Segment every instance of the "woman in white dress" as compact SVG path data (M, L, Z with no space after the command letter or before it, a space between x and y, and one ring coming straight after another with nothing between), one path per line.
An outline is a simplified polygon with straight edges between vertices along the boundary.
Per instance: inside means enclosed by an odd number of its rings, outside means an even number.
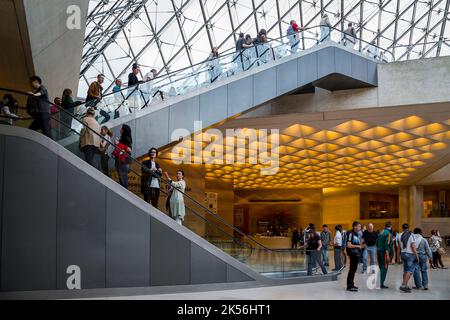
M185 215L184 194L186 186L184 179L184 172L181 170L177 170L177 181L172 180L167 172L164 173L169 182L170 186L171 186L172 190L170 197L170 215L177 223L181 225L184 220Z

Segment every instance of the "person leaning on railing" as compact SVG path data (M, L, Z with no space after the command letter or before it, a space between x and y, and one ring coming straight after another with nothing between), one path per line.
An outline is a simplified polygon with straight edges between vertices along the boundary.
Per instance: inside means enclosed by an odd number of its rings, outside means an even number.
M35 130L35 131L41 129L44 135L52 139L50 124L50 106L48 92L44 85L42 85L42 81L40 77L36 76L32 76L30 79L30 84L32 91L28 92L29 96L27 102L27 111L34 119L28 129Z
M299 44L299 39L298 34L303 30L298 25L295 20L291 20L288 28L286 32L287 38L288 36L290 47L291 45L291 54L293 54L297 52Z
M63 124L62 128L64 135L68 133L70 130L72 123L72 119L75 113L75 107L76 107L82 104L82 102L80 101L74 101L72 96L73 94L72 90L67 88L68 89L64 89L62 96L62 101L61 106L66 112L61 112L60 115L60 119Z
M104 81L105 77L102 73L97 76L97 81L94 81L89 87L86 99L86 107L92 107L97 110L97 106L101 101L102 99L103 89L102 85ZM110 117L108 113L100 107L99 110L100 115L104 117L104 119L102 123L105 123L109 121Z

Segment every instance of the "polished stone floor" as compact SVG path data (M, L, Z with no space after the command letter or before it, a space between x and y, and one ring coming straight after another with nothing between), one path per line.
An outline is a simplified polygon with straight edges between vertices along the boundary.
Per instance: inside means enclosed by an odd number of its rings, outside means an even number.
M338 281L295 285L291 285L230 290L188 293L170 294L147 295L143 296L126 296L110 298L102 298L100 299L169 300L232 300L236 299L243 300L288 300L292 299L301 300L323 300L346 299L389 300L450 300L450 270L439 269L429 270L429 291L413 290L412 293L404 293L400 292L399 287L401 283L402 273L402 265L391 265L389 271L386 284L390 289L372 289L374 285L372 280L376 278L369 274L360 274L359 269L355 279L355 283L359 288L359 292L355 293L345 291L346 273L342 274ZM443 260L445 265L450 266L450 258L447 257ZM414 286L412 278L409 283L409 286Z

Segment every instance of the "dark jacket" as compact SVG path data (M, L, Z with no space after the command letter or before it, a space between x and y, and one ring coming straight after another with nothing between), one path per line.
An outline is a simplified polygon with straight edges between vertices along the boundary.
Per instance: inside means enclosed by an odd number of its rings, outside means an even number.
M128 77L128 85L129 87L140 83L143 81L139 81L137 77L134 73L130 73Z
M141 193L144 194L148 191L147 190L151 184L153 178L154 179L160 179L162 175L161 173L157 171L152 174L151 171L151 160L147 160L142 163L143 165L141 169L142 173L141 178ZM156 169L160 169L160 165L156 162L155 163Z
M45 88L42 84L36 93L40 93L41 95L40 97L30 96L28 96L26 108L28 113L32 116L35 117L39 113L46 113L50 114L50 107L48 93L46 88Z
M74 102L71 96L66 96L62 102L62 108L66 110L72 114L74 114L74 108L82 104L80 101L76 101Z

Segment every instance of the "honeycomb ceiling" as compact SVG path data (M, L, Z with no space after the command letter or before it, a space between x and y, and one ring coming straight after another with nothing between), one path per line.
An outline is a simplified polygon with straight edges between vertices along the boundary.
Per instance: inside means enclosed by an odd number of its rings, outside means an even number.
M259 150L271 150L270 139L266 139L269 143L257 143L249 144L244 138L245 150L236 141L235 148L236 159L245 160L245 164L206 164L206 179L218 179L232 183L236 189L257 188L316 188L384 185L391 186L402 184L404 180L433 162L439 155L446 154L450 137L450 119L439 122L431 122L417 116L409 116L387 123L379 123L356 120L349 120L325 129L309 124L295 123L279 130L279 146L274 150L279 152L279 169L277 174L263 177L260 170L264 166L260 164L250 164ZM191 151L194 156L193 143L182 142L177 147ZM203 154L203 161L208 162L214 154L206 150ZM174 156L172 149L160 154L165 158ZM203 133L203 138L207 141L214 141L210 135ZM203 143L204 151L209 143ZM192 157L196 162L201 160L197 157Z

